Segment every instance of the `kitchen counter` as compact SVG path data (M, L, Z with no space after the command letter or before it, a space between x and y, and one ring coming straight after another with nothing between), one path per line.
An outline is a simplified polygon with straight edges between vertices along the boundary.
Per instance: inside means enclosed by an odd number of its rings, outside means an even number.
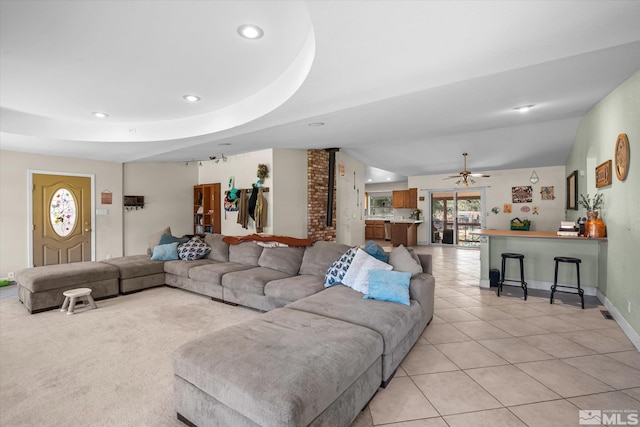
M397 223L402 224L400 223L413 224L419 224L424 222L423 220L405 219L391 219L390 221L392 224Z
M581 286L584 290L586 295L596 295L598 287L606 276L607 260L607 238L589 238L577 236L557 236L556 231L537 231L491 230L474 230L472 234L478 235L480 240L480 262L481 268L480 287L489 287L489 269L501 270L501 254L508 252L520 253L524 255L524 276L529 288L549 290L554 279L555 256L564 256L580 258L582 262L580 266ZM562 265L559 270L558 283L575 287L576 279L576 268L572 265ZM519 270L514 263L507 261L507 279L518 279Z
M419 224L423 222L419 220L410 220L407 219L403 220L391 220L391 242L394 247L401 245L408 247L417 245L417 229Z

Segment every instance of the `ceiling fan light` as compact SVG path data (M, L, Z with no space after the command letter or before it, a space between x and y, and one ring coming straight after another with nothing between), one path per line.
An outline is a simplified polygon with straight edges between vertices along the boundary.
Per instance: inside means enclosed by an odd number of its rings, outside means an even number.
M247 39L254 40L263 37L264 32L261 28L256 25L250 24L240 25L237 30L240 36Z

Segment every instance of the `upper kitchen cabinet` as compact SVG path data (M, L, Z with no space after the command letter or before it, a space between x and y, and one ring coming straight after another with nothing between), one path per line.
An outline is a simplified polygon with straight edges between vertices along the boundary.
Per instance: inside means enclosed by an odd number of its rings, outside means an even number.
M407 190L397 190L392 192L393 198L393 208L399 209L402 208L406 208L417 209L417 188L411 188Z

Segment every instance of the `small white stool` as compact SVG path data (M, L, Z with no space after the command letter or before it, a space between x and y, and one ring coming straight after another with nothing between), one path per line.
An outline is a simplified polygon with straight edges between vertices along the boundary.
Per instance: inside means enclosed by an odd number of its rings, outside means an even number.
M97 306L91 295L92 289L88 288L79 288L77 289L73 289L63 292L65 299L61 308L60 311L64 311L68 309L67 315L73 315L74 313L75 305L78 298L85 297L88 304L91 309L97 308Z

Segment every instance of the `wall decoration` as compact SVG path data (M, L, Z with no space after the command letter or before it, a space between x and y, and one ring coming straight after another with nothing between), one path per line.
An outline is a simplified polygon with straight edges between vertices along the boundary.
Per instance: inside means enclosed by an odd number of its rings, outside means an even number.
M106 205L111 205L112 203L112 192L107 189L101 192L101 204Z
M575 170L567 177L566 182L567 186L566 193L566 210L578 210L578 182L577 175L579 171Z
M537 174L534 169L530 178L530 182L534 184L538 182L539 180L539 178Z
M628 172L629 168L630 154L630 148L628 138L626 134L619 134L616 143L614 159L615 159L615 170L618 180L623 181L626 179Z
M545 187L541 187L541 200L555 200L554 190L554 186L549 186Z
M511 213L512 211L512 205L508 203L505 203L503 206L503 212L506 213Z
M498 207L493 207L491 210L492 213L497 214L500 212L500 208Z
M512 203L528 203L532 202L532 186L518 186L516 187L512 187Z
M526 213L530 212L530 210L531 210L529 206L522 206L520 209L520 211Z
M539 214L539 207L537 206L533 206L533 209L532 214L537 215Z
M598 188L610 185L612 184L612 160L608 160L596 167L595 171L596 177L596 187Z

